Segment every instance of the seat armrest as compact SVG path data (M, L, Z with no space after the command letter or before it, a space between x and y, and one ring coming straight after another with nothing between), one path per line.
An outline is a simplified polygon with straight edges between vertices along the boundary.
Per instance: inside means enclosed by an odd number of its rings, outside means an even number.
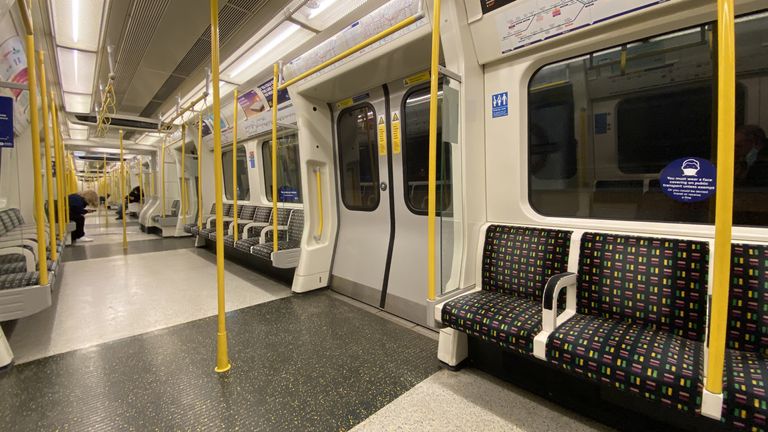
M550 276L544 289L542 307L542 330L545 332L552 332L558 326L557 305L557 300L562 289L566 288L566 309L561 315L569 314L568 318L576 313L576 293L578 278L577 273L568 272Z
M274 227L272 226L267 226L261 231L260 242L261 243L265 243L267 242L266 237L267 233L270 232L274 231ZM288 227L286 226L278 226L278 233L281 231L287 231ZM279 242L279 237L278 240Z
M204 225L206 230L212 227L211 224L215 222L216 217L214 216L209 216L206 220Z
M32 272L37 270L36 267L37 261L34 253L28 249L22 247L18 247L12 246L10 247L0 247L0 256L3 255L20 254L24 256L26 263L26 268L28 272Z
M248 232L250 228L255 227L265 227L269 225L267 223L259 222L252 222L247 224L246 224L243 229L241 238L244 239L249 238L248 236Z

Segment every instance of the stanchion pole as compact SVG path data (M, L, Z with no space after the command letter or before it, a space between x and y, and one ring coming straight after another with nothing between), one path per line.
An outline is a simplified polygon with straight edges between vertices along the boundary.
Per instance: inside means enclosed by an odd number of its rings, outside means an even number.
M277 174L277 151L278 147L277 138L278 98L279 76L279 67L276 63L273 68L273 83L272 106L272 152L271 156L272 178L272 196L273 212L272 216L273 222L273 251L278 252L278 213Z
M231 367L228 355L225 309L224 260L223 208L222 191L222 166L220 94L219 70L220 66L219 51L219 33L218 0L210 0L211 24L211 57L212 69L213 105L214 163L215 196L216 204L216 250L217 272L218 312L217 357L215 372L222 373L228 371Z
M428 274L427 297L429 301L434 301L436 294L436 249L435 245L436 237L436 184L437 134L438 93L439 71L440 31L441 0L434 0L433 4L431 65L429 129L428 160L428 251L428 263L427 270Z
M238 91L236 88L234 91L234 106L233 104L234 111L233 115L234 119L233 134L232 161L232 179L233 201L233 222L234 241L238 241L238 195L237 166L238 120Z
M52 109L54 128L54 146L56 169L57 197L57 206L59 233L59 240L65 243L66 227L64 212L64 200L69 198L64 195L63 162L63 155L61 149L61 135L60 126L58 122L58 108L56 104L55 93L51 89L50 96L50 101Z
M197 186L198 192L198 229L201 230L203 229L203 213L202 215L203 208L202 179L202 153L203 149L202 142L202 114L198 114L198 119L197 154L198 162L197 160L198 168L198 182Z
M38 53L38 57L40 73L40 90L42 105L44 140L45 173L46 177L47 200L48 204L47 209L47 213L49 229L49 245L52 262L58 260L58 249L56 241L56 228L54 202L54 194L53 190L54 186L53 180L51 148L51 129L49 124L50 116L47 93L48 95L45 69L44 54L41 50Z
M120 152L120 189L121 209L122 207L121 213L123 232L123 238L122 242L124 250L127 250L128 246L127 239L126 208L127 204L124 199L126 195L125 190L125 168L124 155L123 138L124 134L123 130L119 130Z

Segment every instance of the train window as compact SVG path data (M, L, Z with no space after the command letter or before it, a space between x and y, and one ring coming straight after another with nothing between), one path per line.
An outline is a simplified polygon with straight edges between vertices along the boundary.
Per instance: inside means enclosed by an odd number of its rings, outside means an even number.
M697 157L716 162L717 110L716 103L716 34L713 23L698 26L629 43L543 67L535 73L529 84L528 188L530 205L541 215L557 217L578 217L692 223L714 223L714 197L697 203L683 203L668 197L659 187L659 175L663 168L679 158ZM768 59L764 42L768 25L768 12L739 17L736 21L737 58L736 119L736 167L734 207L734 224L768 226L768 144L764 132L768 126L768 101L764 96L768 90Z
M416 214L427 215L429 128L429 110L430 92L428 86L415 89L405 96L403 107L403 165L405 185L405 201L409 209ZM442 122L438 120L437 143L437 196L436 209L439 216L442 212L451 208L452 190L451 157L451 144L442 141ZM438 96L438 119L442 118L443 91L439 91Z
M302 203L300 166L299 153L299 148L297 134L285 136L278 138L278 156L277 160L278 166L278 192L279 202L287 202ZM272 149L272 141L267 141L262 144L262 150L263 170L265 182L265 192L267 200L272 203L272 167L271 163Z
M250 187L248 179L248 170L245 149L242 147L238 147L237 154L237 176L238 200L250 200ZM222 163L225 197L229 200L233 200L232 167L232 149L222 152Z
M344 205L350 210L373 211L378 207L380 199L379 184L379 166L377 141L376 114L372 105L367 104L345 109L339 114L338 125L338 146L340 169L341 195Z

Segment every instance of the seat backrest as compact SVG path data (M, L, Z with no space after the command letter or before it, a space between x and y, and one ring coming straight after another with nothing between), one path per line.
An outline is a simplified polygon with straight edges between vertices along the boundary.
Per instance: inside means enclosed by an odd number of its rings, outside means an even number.
M211 206L209 213L210 216L215 216L216 212L216 206L215 201Z
M243 205L241 213L239 219L240 219L244 221L252 220L254 216L256 209L256 207L252 205Z
M267 223L271 221L271 217L272 209L269 207L257 206L254 214L252 219L254 222Z
M727 336L726 340L728 348L741 351L758 352L764 357L768 357L768 323L765 318L768 311L768 245L733 244L732 251Z
M10 231L11 230L17 226L18 225L14 224L13 219L11 215L11 211L9 209L5 209L5 210L0 211L0 221L5 227L6 231Z
M178 200L173 200L171 206L171 212L170 216L178 216L179 214L180 205L180 201Z
M228 217L232 217L234 215L233 210L233 204L229 203L223 203L223 208L222 212L224 216Z
M21 212L19 208L12 208L11 210L10 208L11 214L17 225L23 225L24 223L24 219Z
M490 225L486 232L483 254L482 273L482 290L499 292L532 298L540 302L548 279L553 275L566 272L570 246L571 231L501 225Z
M294 209L291 213L290 218L288 223L287 238L290 241L301 241L303 233L304 225L304 218L303 209Z
M582 236L580 247L579 270L578 313L626 321L669 332L695 341L704 342L706 328L709 244L701 241L586 232Z
M291 213L292 209L288 208L279 208L277 209L278 219L278 225L282 226L286 226L288 223ZM272 221L271 217L270 219L270 223Z

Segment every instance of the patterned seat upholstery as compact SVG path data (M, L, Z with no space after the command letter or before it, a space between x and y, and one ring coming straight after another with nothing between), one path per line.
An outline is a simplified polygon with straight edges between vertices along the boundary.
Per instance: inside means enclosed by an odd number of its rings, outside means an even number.
M196 236L199 232L197 221L186 224L184 227L184 231L192 234ZM211 205L211 209L208 216L204 216L202 219L204 224L209 217L215 216L215 203Z
M301 240L303 234L304 224L304 215L302 209L296 209L290 212L290 215L284 240L278 234L278 250L284 250L300 248ZM271 256L274 247L270 237L267 242L262 244L258 244L251 247L250 253L264 260L271 261Z
M249 205L238 206L238 226L243 227L245 223L249 223L253 217L255 212L255 206ZM227 232L234 221L224 221L223 226L223 230ZM216 241L216 234L215 230L208 235L208 239L212 241ZM226 236L225 237L225 246L226 244ZM240 234L243 231L239 231Z
M234 243L234 248L243 252L250 253L252 246L258 245L260 241L260 237L255 237L253 238L241 239ZM226 237L225 240L226 243Z
M0 290L5 289L10 289L38 285L39 283L39 272L31 272L29 273L15 273L3 275L0 275Z
M571 232L567 231L498 225L491 225L487 229L483 254L483 269L482 290L447 302L442 308L442 320L444 324L478 338L496 343L515 352L533 355L533 339L541 331L542 294L547 281L552 275L566 272Z
M700 411L703 369L703 344L705 336L709 245L704 242L593 233L583 233L580 248L577 315L558 327L550 336L547 345L548 360L573 373L658 402L666 406L693 413Z
M205 238L210 239L211 233L215 233L216 229L215 225L215 214L210 217L214 218L211 222L211 228L204 228L196 234ZM233 204L229 203L224 203L223 206L222 213L227 217L232 217L234 213L233 212ZM215 241L215 235L214 238Z
M724 375L723 390L724 399L722 419L729 427L750 430L768 430L768 258L768 245L756 245L734 244L732 248L731 275Z

